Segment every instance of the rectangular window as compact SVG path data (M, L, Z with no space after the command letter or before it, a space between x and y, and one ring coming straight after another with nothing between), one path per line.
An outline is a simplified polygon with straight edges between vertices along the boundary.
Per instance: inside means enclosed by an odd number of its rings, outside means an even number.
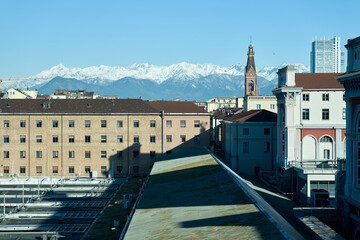
M324 149L324 159L330 159L330 150L328 149Z
M172 135L167 135L166 138L166 142L172 142Z
M266 141L265 143L264 141L264 152L267 152L265 153L270 152L270 141Z
M186 136L184 135L180 135L180 142L185 142L186 140Z
M194 142L199 143L200 141L200 136L199 135L195 135L194 138Z
M119 128L123 128L123 121L122 120L118 120L117 123L117 127Z
M10 142L9 137L10 136L4 136L4 143L9 143Z
M69 128L74 128L74 120L69 120L69 123L68 124Z
M154 120L150 120L150 128L155 128L156 126L156 121Z
M37 174L41 174L42 172L42 166L36 166L36 172Z
M73 174L75 171L74 170L74 166L69 166L69 174Z
M117 151L117 159L121 159L123 154L122 155L122 151Z
M309 93L304 93L302 97L302 100L305 101L309 101Z
M243 142L243 153L249 153L249 142Z
M91 167L89 166L85 166L85 173L90 173L91 171Z
M172 120L166 120L166 127L171 128L172 128Z
M117 166L117 172L120 173L122 172L122 166Z
M52 169L53 174L57 174L58 172L58 166L54 166L52 167L53 171Z
M91 136L85 136L85 143L90 143L91 141Z
M256 109L261 109L261 104L256 104Z
M85 158L91 158L91 151L85 151Z
M36 126L37 128L41 128L42 126L42 121L40 120L36 120Z
M264 135L270 135L270 128L264 128Z
M151 143L155 143L156 141L156 140L155 136L150 136L150 141Z
M4 171L4 174L9 174L9 166L5 166L3 167Z
M101 143L106 143L107 141L107 136L106 135L102 135L101 138Z
M117 143L122 143L123 141L123 136L117 136Z
M139 128L139 121L138 120L134 120L133 123L134 128Z
M194 126L195 128L199 128L200 126L200 120L194 120Z
M270 104L270 109L273 110L275 109L275 104Z
M25 166L21 166L20 169L20 174L25 174L26 172L26 167Z
M329 109L322 109L322 120L329 120Z
M5 151L3 152L4 154L4 158L9 158L9 151Z
M180 120L180 128L186 128L186 120Z
M322 96L322 101L329 101L329 94L327 93L323 93Z
M101 120L101 128L106 128L107 126L107 121L105 120Z
M302 120L309 120L309 109L302 109Z
M36 158L42 158L42 151L36 151Z
M26 126L26 121L25 120L21 120L20 123L20 128L25 128Z
M105 151L101 151L101 158L106 158L107 156L107 152Z
M74 158L75 156L75 152L73 151L69 151L69 158Z
M134 174L138 174L139 172L139 166L133 166L133 172Z
M139 151L138 150L134 150L133 153L133 157L136 158L139 156Z
M346 108L343 108L342 115L342 119L345 120L346 120Z
M135 144L136 143L139 143L139 136L134 136L133 140Z
M10 126L9 120L4 120L4 128L9 128Z
M91 121L89 120L85 120L85 128L90 128L91 126Z
M53 128L58 128L58 120L53 120L52 123Z
M20 151L20 158L26 158L26 151Z
M69 137L69 143L74 143L75 141L75 136L71 135Z
M106 174L107 172L107 167L105 166L101 166L101 172L102 174Z
M20 143L26 143L26 136L21 135L20 138Z
M43 136L40 135L36 136L36 143L42 143L42 137Z
M155 158L156 154L156 152L154 151L150 151L150 158Z
M54 151L52 152L53 158L58 158L58 151Z
M243 128L243 135L248 136L249 134L249 128Z
M58 143L58 136L53 136L53 143Z

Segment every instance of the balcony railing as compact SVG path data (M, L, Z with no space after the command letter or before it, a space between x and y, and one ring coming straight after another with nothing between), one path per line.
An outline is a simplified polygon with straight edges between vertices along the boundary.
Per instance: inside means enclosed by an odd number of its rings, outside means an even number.
M306 160L301 162L297 161L292 161L288 162L288 167L298 167L303 169L312 170L310 169L317 170L337 170L338 168L338 161L336 160Z

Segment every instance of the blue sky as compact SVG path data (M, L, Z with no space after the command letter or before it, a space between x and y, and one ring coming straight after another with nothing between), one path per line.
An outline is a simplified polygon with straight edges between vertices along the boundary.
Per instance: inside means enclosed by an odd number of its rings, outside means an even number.
M215 1L207 0L146 0L142 1L78 0L30 0L0 0L0 77L10 77L31 76L60 63L70 67L81 67L102 65L117 66L128 66L135 62L140 63L147 62L157 65L169 65L185 61L191 63L210 63L227 67L237 63L246 64L247 47L252 36L255 53L255 59L258 69L264 66L278 66L284 62L309 64L311 42L315 37L327 39L335 35L340 37L343 46L349 38L360 36L358 24L360 1L341 1L321 0L303 1L275 0L252 1L230 0Z

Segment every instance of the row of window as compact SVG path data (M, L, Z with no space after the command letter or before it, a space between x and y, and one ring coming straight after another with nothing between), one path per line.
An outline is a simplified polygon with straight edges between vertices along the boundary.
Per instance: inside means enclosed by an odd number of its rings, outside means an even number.
M302 109L302 120L310 120L310 109ZM322 120L329 120L329 109L322 109ZM346 118L346 108L343 108L342 115L342 119L345 120Z
M57 166L52 166L52 173L54 174L58 174L59 172L59 167ZM73 166L69 166L68 169L68 173L70 174L74 174L75 172L75 167ZM36 166L36 173L38 174L42 174L43 172L42 166ZM103 174L107 174L107 166L101 166L101 173ZM26 167L24 166L20 166L20 174L25 174L26 172ZM9 166L4 166L3 169L3 173L5 174L9 174ZM91 171L91 167L89 166L85 166L84 169L85 173L90 173ZM117 166L116 169L117 173L122 173L123 167L121 166ZM133 172L135 173L139 173L139 166L133 166Z
M249 153L250 151L250 142L244 141L243 144L243 153ZM270 141L265 141L264 144L264 153L269 153L270 151Z
M36 136L36 143L42 143L42 137L43 136L40 135ZM71 135L68 138L69 143L74 143L75 141L75 136ZM85 143L90 143L91 141L91 136L89 135L84 137ZM102 135L100 141L102 143L106 143L107 141L107 137L106 135ZM52 138L52 142L54 143L58 143L59 141L59 137L57 136L53 136ZM116 141L118 143L123 143L123 136L117 136ZM4 142L5 143L10 143L10 137L6 135L7 136L3 136ZM26 136L21 135L20 138L20 143L26 143ZM140 141L139 136L134 136L133 138L133 142L135 143L139 143ZM156 141L156 136L150 136L150 140L149 138L150 143L155 143ZM172 142L172 135L167 135L166 138L166 142ZM184 135L180 135L180 142L185 142L186 140L186 136ZM200 138L198 135L193 137L195 142L200 142ZM264 135L268 135L270 134L266 134Z
M117 151L116 155L117 159L122 159L123 155L123 151ZM10 158L10 152L8 151L4 151L3 154L4 158L6 159ZM68 157L71 158L75 158L75 151L69 151L68 153ZM107 151L101 151L100 154L101 158L107 158ZM84 157L87 158L91 158L91 151L85 151ZM59 152L57 151L53 151L52 154L53 158L58 158L59 156ZM26 158L26 151L20 151L20 158ZM36 151L36 158L42 158L42 151ZM133 157L138 157L140 153L138 150L134 150L133 153ZM150 151L150 157L152 158L156 156L156 152L154 151Z
M68 123L68 127L70 128L74 128L75 126L75 121L73 120L69 120ZM10 128L10 121L8 120L4 120L3 124L4 128ZM84 125L85 128L90 128L91 126L91 121L89 120L85 120ZM54 128L58 128L59 124L58 120L53 120L52 123L52 127ZM133 123L133 127L135 128L139 128L140 124L139 120L134 120ZM107 126L107 120L101 120L101 125L100 123L101 128L106 128ZM42 120L36 120L36 127L38 128L42 128ZM180 120L180 127L185 129L186 125L186 120ZM199 129L200 125L200 120L194 120L194 127ZM123 121L121 120L117 120L117 125L118 129L123 127ZM156 126L156 121L154 120L150 120L150 128L155 128ZM20 128L25 128L26 126L26 121L21 119L20 124ZM172 127L172 120L166 120L166 127Z
M262 108L261 104L256 104L256 109L262 109ZM275 109L275 104L270 104L270 109L273 110Z
M302 100L305 101L310 101L310 93L304 93L302 96ZM329 93L323 93L322 96L322 101L328 101L330 100L329 95ZM345 100L345 95L343 95L343 100Z
M250 134L250 129L248 128L243 128L242 130L242 134L245 136L249 136ZM270 136L270 128L264 128L264 135L268 136L269 134Z

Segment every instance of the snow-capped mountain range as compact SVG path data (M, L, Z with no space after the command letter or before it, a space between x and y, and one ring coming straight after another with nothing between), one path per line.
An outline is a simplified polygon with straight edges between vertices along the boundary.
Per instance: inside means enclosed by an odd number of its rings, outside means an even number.
M230 67L223 67L211 64L194 64L183 62L167 66L159 66L146 63L140 64L134 63L130 67L108 66L96 66L81 68L71 68L60 64L24 80L12 81L3 81L1 87L3 89L14 87L21 89L29 88L34 89L38 89L39 93L52 94L57 88L72 89L86 88L87 91L94 91L98 94L105 95L116 95L122 98L133 97L141 97L147 99L154 98L159 99L163 98L168 99L178 98L182 99L203 101L216 96L244 96L244 74L245 66L240 64L236 64ZM258 83L262 94L271 94L271 90L277 82L277 70L289 64L285 63L277 67L265 67L258 71ZM297 72L309 72L309 67L302 64L291 64L296 66Z

